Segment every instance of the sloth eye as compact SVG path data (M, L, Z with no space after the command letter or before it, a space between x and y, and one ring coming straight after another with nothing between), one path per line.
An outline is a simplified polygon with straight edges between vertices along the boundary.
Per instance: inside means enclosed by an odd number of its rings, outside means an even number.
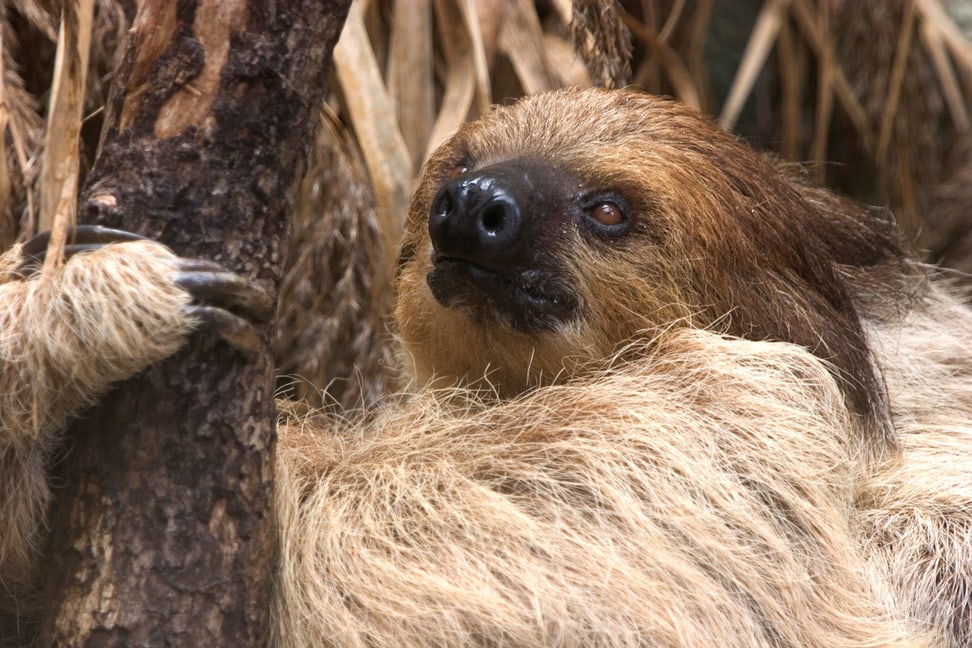
M587 201L583 208L586 222L593 231L602 236L614 237L622 235L628 230L629 224L628 210L627 205L621 197L612 194L608 196L598 196Z
M590 210L590 215L598 224L608 227L620 225L625 219L624 215L618 205L610 202L604 202L596 205Z
M449 182L455 180L462 175L468 171L468 167L465 163L460 163L454 167L450 172L448 178Z

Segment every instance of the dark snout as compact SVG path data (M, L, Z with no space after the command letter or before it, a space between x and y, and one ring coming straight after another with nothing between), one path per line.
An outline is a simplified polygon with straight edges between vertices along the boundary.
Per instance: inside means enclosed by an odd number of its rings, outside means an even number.
M530 206L533 200L530 184L526 175L514 168L494 167L450 181L441 188L433 202L429 218L429 232L434 248L440 256L468 262L494 270L506 269L523 264L526 244L525 234L529 227Z
M572 200L565 174L556 175L535 161L516 160L499 163L476 170L449 181L438 192L431 205L428 224L433 250L427 282L435 299L443 306L460 309L483 321L494 319L504 321L519 330L534 332L553 328L575 316L578 305L565 264L565 255L560 254L569 225L565 220Z

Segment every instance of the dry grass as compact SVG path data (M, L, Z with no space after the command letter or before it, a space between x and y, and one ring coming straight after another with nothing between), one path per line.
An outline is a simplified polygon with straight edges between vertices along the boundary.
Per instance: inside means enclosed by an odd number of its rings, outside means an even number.
M423 158L464 121L486 110L491 103L566 85L621 85L631 82L651 92L671 93L686 103L715 114L726 129L738 126L746 108L763 112L757 118L787 158L818 163L846 161L829 144L840 121L840 137L851 135L870 164L881 171L901 136L896 123L909 120L922 98L911 94L906 78L920 75L941 107L938 119L949 133L939 147L969 131L969 80L972 75L972 48L937 0L898 0L882 3L834 3L828 0L771 0L743 3L728 11L709 0L644 0L617 7L609 0L531 2L527 0L356 0L335 58L337 111L359 140L381 208L398 213ZM45 149L54 160L47 168L63 167L77 129L61 127L60 120L75 121L79 89L85 87L84 39L114 32L112 39L97 38L92 66L107 70L133 6L117 0L66 2L67 17L82 17L63 22L40 0L11 0L0 7L0 126L4 131L0 179L6 231L32 230L49 226L49 210L43 197L38 207L27 188L47 187L50 174L37 174L37 161ZM865 51L864 61L837 46L838 40L866 28L871 40L891 43L882 51ZM57 58L45 79L34 66L37 51L52 51L59 39L71 53ZM729 47L740 61L731 80L713 69L711 57ZM40 137L40 99L49 92L46 137ZM720 36L726 25L747 37L740 42ZM881 114L871 114L869 93L880 96ZM86 115L96 111L100 93L85 104ZM386 230L392 239L399 230L391 217ZM930 124L910 121L911 129L928 130ZM753 116L740 129L749 135ZM868 71L870 82L862 82L861 69ZM845 5L870 5L857 11ZM762 94L776 94L769 103Z
M76 223L80 165L80 133L90 49L94 4L92 0L65 3L61 14L52 84L46 122L46 131L43 145L45 153L38 186L40 197L39 230L52 230L49 252L45 259L44 272L50 274L54 268L63 263L63 254L69 227Z

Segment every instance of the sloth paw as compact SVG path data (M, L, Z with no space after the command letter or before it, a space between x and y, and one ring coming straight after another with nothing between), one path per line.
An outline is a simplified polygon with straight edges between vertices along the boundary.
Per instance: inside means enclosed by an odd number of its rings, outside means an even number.
M82 225L69 229L68 234L68 240L64 250L65 260L81 252L99 249L109 244L147 240L143 236L124 231L92 225ZM22 245L20 252L22 257L14 272L19 279L28 279L40 271L44 262L51 237L51 231L45 231L35 236Z
M201 329L211 331L239 350L247 352L257 351L261 344L260 336L254 325L268 321L274 313L274 304L264 290L244 277L227 270L218 264L209 260L176 258L173 282L192 297L192 303L185 307L188 315L198 322ZM94 251L116 243L145 242L150 240L129 232L92 225L81 225L70 230L65 248L65 260L85 251ZM21 249L22 259L14 271L19 278L28 279L36 274L43 265L51 233L45 231L25 243Z
M202 328L213 331L233 346L243 351L252 352L260 348L261 339L253 324L266 322L273 316L274 305L264 290L244 277L226 270L214 262L198 259L179 259L175 283L191 295L195 303L187 307L189 313L201 322Z

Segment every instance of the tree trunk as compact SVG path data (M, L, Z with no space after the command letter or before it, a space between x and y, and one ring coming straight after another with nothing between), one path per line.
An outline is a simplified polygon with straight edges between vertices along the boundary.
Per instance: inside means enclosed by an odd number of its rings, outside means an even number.
M272 502L274 441L273 366L266 327L262 352L247 357L207 334L196 335L183 352L117 388L68 432L66 454L55 469L55 483L61 485L53 510L46 568L45 615L39 628L43 646L264 646L268 635L270 591L276 562ZM99 155L82 194L80 219L138 232L165 243L182 256L212 259L254 280L276 294L287 217L292 208L321 103L332 51L351 0L146 0L141 3L109 98Z

